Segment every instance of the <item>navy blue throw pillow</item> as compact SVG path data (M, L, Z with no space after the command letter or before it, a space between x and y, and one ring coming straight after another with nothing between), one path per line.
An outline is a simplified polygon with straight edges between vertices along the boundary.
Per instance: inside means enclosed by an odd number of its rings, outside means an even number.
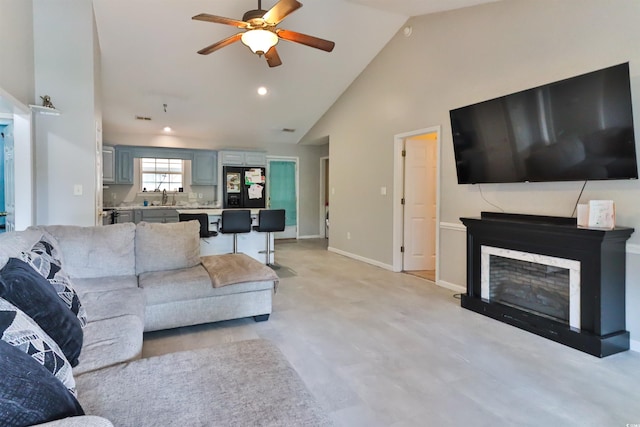
M30 356L9 344L0 340L0 395L0 422L2 426L12 427L33 425L73 416L84 415L83 409L74 397L57 378Z
M0 296L20 309L38 324L58 345L71 365L77 366L83 340L82 328L79 320L59 297L54 289L47 280L43 277L28 264L18 258L10 258L5 267L0 270Z

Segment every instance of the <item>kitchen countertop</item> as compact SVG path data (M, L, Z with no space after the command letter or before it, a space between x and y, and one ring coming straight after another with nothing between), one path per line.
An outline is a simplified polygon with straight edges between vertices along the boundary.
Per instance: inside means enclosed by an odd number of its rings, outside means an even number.
M207 213L207 215L221 215L224 209L220 208L199 208L195 209L191 208L177 208L178 213L190 214ZM257 215L262 208L256 209L250 209L252 215Z
M188 207L190 206L172 206L168 205L162 206L145 206L137 205L135 206L104 207L102 211L117 210L115 211L126 210L139 210L162 209L175 209L179 213L192 214L205 213L208 215L221 215L224 209L218 207L212 206ZM257 215L262 208L250 209L252 215Z
M152 209L169 209L186 210L184 209L192 210L200 212L204 209L219 209L214 206L207 206L195 207L172 205L151 205L147 206L139 205L132 205L130 206L104 207L103 206L103 211L114 210L130 210L145 209L143 210Z

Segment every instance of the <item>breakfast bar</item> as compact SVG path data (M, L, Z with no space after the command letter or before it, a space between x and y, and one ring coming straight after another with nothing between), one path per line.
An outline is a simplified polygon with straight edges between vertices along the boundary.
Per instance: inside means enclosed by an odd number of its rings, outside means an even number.
M241 233L237 235L238 252L241 252L263 263L266 261L266 233L258 232L252 229L250 233ZM229 234L217 233L219 235L200 239L200 256L225 254L233 252L233 235ZM199 209L177 209L178 214L198 214L207 213L209 221L209 229L217 231L222 226L222 222L221 218L223 209ZM252 227L258 225L259 209L251 209ZM274 257L273 252L270 254L269 265L274 263ZM273 233L270 234L270 245L273 249Z

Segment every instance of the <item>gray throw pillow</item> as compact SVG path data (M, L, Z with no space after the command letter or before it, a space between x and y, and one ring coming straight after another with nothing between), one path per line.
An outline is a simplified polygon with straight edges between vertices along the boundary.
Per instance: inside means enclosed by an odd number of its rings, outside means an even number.
M72 368L59 347L36 323L19 309L4 299L0 298L0 334L1 340L17 348L30 356L50 372L75 396L76 388L72 372Z
M78 318L82 327L86 326L87 320L87 314L73 286L71 279L62 268L62 255L57 246L52 236L45 232L39 241L33 246L29 252L20 252L20 259L28 264L32 267L52 285L58 295L67 306Z

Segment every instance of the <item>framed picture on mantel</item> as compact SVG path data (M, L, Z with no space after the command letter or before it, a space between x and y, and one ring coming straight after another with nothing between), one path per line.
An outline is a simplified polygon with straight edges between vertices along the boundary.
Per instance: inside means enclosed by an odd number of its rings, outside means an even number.
M579 227L588 228L594 228L611 230L615 228L615 203L611 200L592 200L585 204L578 205L578 217L577 222Z

